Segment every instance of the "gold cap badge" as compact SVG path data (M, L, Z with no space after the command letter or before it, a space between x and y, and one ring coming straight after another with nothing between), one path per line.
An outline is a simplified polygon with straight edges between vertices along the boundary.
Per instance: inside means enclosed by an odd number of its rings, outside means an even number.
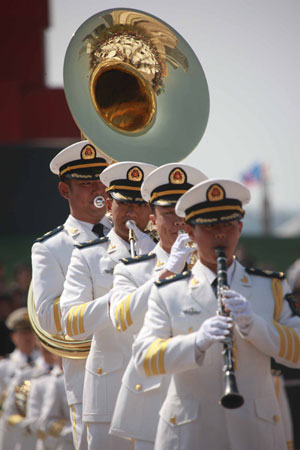
M225 192L223 188L220 185L216 184L212 184L214 185L210 186L207 192L207 199L212 202L219 201L223 200L225 196Z
M95 148L88 144L82 149L81 154L81 158L85 160L94 159L96 155L96 153Z
M176 168L172 170L169 177L170 181L170 183L175 184L184 184L186 180L186 175L180 168Z

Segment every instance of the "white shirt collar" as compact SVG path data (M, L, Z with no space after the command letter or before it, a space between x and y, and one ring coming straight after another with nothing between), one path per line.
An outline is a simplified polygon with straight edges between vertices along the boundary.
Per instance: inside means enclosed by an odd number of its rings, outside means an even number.
M99 223L100 223L103 225L104 229L104 235L107 235L110 230L111 230L112 226L111 222L108 219L105 215L104 215L102 219L101 219ZM94 225L95 224L93 224L83 221L76 219L82 226L82 227L87 229L91 232Z
M216 277L217 276L215 272L214 272L198 260L193 269L193 273L196 277L199 270L200 271L205 274L206 277L209 283L212 284ZM230 286L232 281L233 277L236 267L236 260L234 259L232 263L227 269L227 277L229 286Z

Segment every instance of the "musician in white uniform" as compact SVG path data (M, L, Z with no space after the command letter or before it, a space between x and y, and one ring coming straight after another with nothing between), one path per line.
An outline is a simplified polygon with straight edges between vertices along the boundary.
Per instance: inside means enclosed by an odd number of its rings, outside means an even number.
M36 399L36 393L31 390L36 381L41 379L50 372L55 363L56 356L41 347L37 357L32 353L28 355L26 363L18 368L10 382L7 391L7 395L3 405L3 433L0 440L0 448L4 450L9 448L17 450L26 449L30 450L36 447L37 442L37 438L34 432L30 428L33 419L31 416L32 411L29 398ZM16 310L8 317L7 322L8 328L14 330L13 334L17 332L22 333L23 347L23 351L28 344L32 340L36 343L36 338L32 332L26 308L21 308Z
M143 183L141 191L144 200L148 202L152 209L151 219L160 239L158 243L151 253L137 258L124 258L114 269L114 287L112 291L110 312L113 324L120 334L126 336L132 336L138 332L142 325L147 308L148 298L154 281L165 277L175 271L182 271L188 258L194 250L185 244L190 240L186 233L178 235L179 231L184 231L185 225L183 219L178 217L175 212L175 205L180 196L194 185L207 178L201 171L186 164L176 163L171 163L159 167L148 175ZM148 379L138 373L131 358L123 377L115 408L110 431L113 435L134 439L135 445L135 450L153 449L158 419L158 412L166 394L169 378L160 376Z
M161 409L155 445L156 450L212 449L249 450L279 450L288 449L270 369L270 356L289 367L300 367L299 348L300 317L294 315L284 297L290 290L282 275L243 267L233 256L242 228L243 207L250 199L249 190L240 183L223 179L212 179L198 184L180 198L176 207L177 214L185 218L189 235L197 243L199 260L195 265L192 273L188 271L171 279L157 282L151 292L144 324L134 344L133 350L137 367L149 377L164 374L172 374L169 391ZM235 356L235 374L239 391L244 399L244 404L235 410L221 407L218 400L224 395L223 342L233 328L233 352ZM216 250L219 246L225 248L229 290L223 291L222 300L231 317L216 314L217 302L213 287L216 276Z
M12 449L18 438L18 434L12 427L8 427L6 417L4 410L5 401L7 397L10 384L14 381L15 376L19 373L19 371L27 368L29 364L33 364L40 360L40 353L37 348L36 343L36 339L29 322L28 315L26 306L15 310L6 318L6 325L10 332L11 339L15 347L14 351L0 361L0 407L0 449L4 450L8 442Z
M86 365L83 396L83 419L88 425L88 449L95 449L101 448L110 449L120 449L129 444L116 437L109 436L108 432L115 401L120 385L122 375L130 356L124 337L119 335L113 327L109 315L109 292L113 283L113 269L122 257L130 257L128 235L127 220L134 220L139 231L136 242L137 250L142 253L150 251L154 246L152 239L146 234L140 231L145 229L149 219L150 209L141 196L140 188L143 180L155 167L149 164L134 162L121 162L112 165L103 171L100 177L101 181L106 185L109 196L107 200L107 207L112 215L114 227L105 239L100 239L77 246L73 252L67 275L61 300L62 319L66 333L71 337L78 339L83 339L93 335L91 348Z
M50 164L51 171L59 177L58 189L60 193L69 203L70 213L65 223L36 240L32 248L33 292L36 310L41 327L47 332L54 335L62 333L59 302L74 245L106 235L112 226L106 215L105 202L106 196L105 187L99 179L99 174L109 165L110 160L86 140L71 145L64 149L54 157ZM70 409L70 415L73 426L74 447L78 450L83 450L87 448L87 440L85 428L82 424L82 395L85 364L85 359L73 359L63 358L63 362L67 396ZM99 203L97 208L94 201L96 197Z
M72 434L72 426L70 421L69 412L64 384L61 362L56 369L54 374L53 371L45 390L46 394L46 398L43 403L38 425L42 435L44 447L41 449L49 449L54 448L57 450L70 450L74 449Z

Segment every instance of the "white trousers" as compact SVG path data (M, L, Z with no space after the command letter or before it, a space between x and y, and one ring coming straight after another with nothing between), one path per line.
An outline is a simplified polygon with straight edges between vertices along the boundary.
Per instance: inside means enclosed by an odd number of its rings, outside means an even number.
M87 429L86 425L82 420L82 403L77 403L70 406L70 418L72 426L73 441L75 450L88 450L87 435Z
M154 442L147 441L141 440L134 440L134 450L153 450L154 448Z
M88 450L133 450L133 445L132 441L115 436L109 434L110 423L88 422L87 424L88 446Z

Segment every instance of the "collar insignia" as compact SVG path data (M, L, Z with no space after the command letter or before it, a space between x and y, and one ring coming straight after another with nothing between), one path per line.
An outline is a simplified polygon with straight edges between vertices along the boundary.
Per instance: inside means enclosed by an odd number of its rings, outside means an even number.
M158 258L156 265L156 267L160 267L164 265L164 262L159 259Z
M246 275L244 275L241 279L240 281L243 283L248 283L249 281Z
M79 228L74 228L70 227L69 230L72 235L76 234L79 230L77 229Z

